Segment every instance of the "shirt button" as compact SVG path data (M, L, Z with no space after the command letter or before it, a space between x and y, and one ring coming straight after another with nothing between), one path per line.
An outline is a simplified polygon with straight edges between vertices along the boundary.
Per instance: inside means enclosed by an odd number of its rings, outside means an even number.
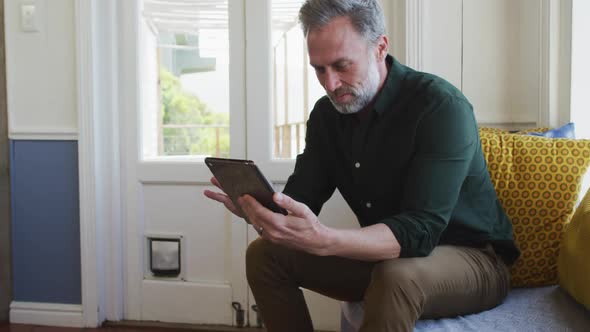
M371 208L372 206L371 202L367 202L366 205L367 208Z
M354 166L356 167L354 168L360 168L360 163L358 162L356 162Z

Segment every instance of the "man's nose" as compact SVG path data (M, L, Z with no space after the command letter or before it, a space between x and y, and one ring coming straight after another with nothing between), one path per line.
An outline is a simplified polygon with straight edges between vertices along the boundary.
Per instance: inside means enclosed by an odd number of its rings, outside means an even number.
M327 91L332 92L336 91L335 90L341 86L341 83L340 78L338 74L330 70L327 70L325 74L324 87Z

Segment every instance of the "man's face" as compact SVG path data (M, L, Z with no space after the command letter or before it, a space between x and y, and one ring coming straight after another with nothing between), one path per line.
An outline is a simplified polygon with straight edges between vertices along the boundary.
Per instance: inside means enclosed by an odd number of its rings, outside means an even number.
M307 36L307 43L310 60L310 64L314 67L318 79L336 109L342 114L356 113L370 103L378 91L381 80L378 69L375 48L368 45L367 41L355 30L347 17L334 18L328 25L318 29L310 31Z

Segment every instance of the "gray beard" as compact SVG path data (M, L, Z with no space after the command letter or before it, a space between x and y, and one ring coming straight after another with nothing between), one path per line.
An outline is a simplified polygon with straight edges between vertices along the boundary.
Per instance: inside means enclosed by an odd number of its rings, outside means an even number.
M360 88L354 88L348 87L348 91L352 92L354 98L351 102L344 104L340 104L335 101L330 94L327 94L335 109L342 114L353 114L359 112L371 102L377 93L380 79L375 61L373 60L369 67L370 68L366 79Z

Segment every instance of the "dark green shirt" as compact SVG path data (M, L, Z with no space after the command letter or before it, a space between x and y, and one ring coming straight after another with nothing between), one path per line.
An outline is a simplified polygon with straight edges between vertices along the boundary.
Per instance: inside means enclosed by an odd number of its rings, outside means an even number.
M511 224L499 202L490 179L479 138L478 129L471 105L460 91L444 80L433 75L412 70L388 56L389 73L372 109L362 119L356 114L343 115L337 112L327 97L321 98L316 104L307 123L306 144L304 152L298 156L293 174L289 177L284 193L305 204L317 215L325 203L337 188L356 215L362 227L382 223L389 227L401 245L401 257L417 257L429 255L436 245L445 244L483 247L489 243L509 265L520 255L513 241Z

